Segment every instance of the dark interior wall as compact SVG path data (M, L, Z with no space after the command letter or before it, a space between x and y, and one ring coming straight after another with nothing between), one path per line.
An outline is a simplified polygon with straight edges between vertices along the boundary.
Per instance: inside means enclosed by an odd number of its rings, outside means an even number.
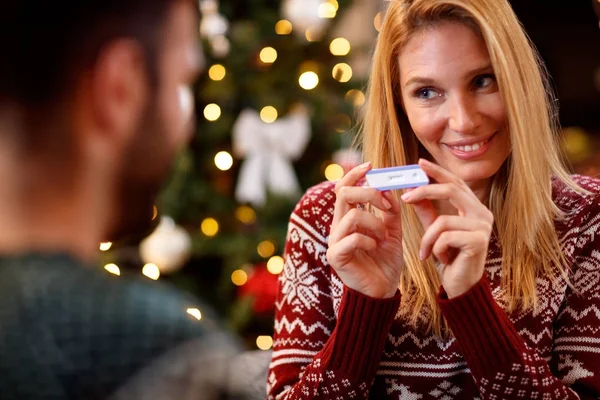
M512 0L511 4L545 61L557 90L561 108L560 117L563 126L580 126L600 134L600 28L598 18L594 11L594 0Z

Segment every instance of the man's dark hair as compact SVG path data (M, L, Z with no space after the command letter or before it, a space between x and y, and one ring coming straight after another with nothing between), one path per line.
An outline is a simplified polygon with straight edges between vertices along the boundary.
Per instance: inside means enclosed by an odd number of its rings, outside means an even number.
M149 84L155 86L157 78L157 50L160 31L168 14L169 7L179 0L2 0L0 7L0 106L5 103L28 109L48 106L68 93L82 73L94 63L104 45L119 37L129 37L138 41L145 53Z

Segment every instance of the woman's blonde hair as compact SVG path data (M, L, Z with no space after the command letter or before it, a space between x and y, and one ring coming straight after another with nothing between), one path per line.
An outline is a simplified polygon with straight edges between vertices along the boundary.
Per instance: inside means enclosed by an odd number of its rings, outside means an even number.
M556 178L576 190L581 190L572 182L563 163L559 144L556 102L549 89L546 70L510 6L506 0L390 0L374 53L367 97L361 128L362 149L365 159L371 161L376 168L416 163L423 152L400 105L400 77L398 57L408 40L418 32L446 21L461 23L474 29L486 44L507 111L512 153L494 177L488 205L495 218L495 233L502 246L502 285L505 303L509 311L526 310L536 306L536 275L543 274L553 279L565 274L567 266L554 225L554 219L562 217L561 210L553 203L551 177ZM423 229L413 209L402 204L403 242L405 264L399 286L403 295L400 311L415 326L440 335L445 334L446 330L436 298L440 281L432 259L421 262L417 256Z

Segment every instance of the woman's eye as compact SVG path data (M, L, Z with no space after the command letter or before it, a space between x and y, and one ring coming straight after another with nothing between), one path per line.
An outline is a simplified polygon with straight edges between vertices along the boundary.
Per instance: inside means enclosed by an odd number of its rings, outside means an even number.
M429 100L438 96L440 95L433 89L431 88L423 88L421 89L420 89L415 92L415 96L420 99L427 100Z
M494 75L490 74L485 74L487 75L482 75L475 78L474 83L475 87L478 88L486 88L494 84L496 80Z

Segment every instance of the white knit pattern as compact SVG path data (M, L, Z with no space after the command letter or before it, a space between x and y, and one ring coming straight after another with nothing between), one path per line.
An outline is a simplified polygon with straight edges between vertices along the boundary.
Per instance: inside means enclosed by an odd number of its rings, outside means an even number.
M575 180L593 194L582 199L566 188L555 192L555 203L569 214L568 219L556 226L567 258L574 261L570 277L572 288L563 280L552 281L544 276L536 279L540 307L527 312L508 315L529 351L523 355L523 363L513 365L512 371L500 371L495 375L475 381L455 338L446 340L416 331L397 315L390 331L375 380L379 395L391 399L447 400L472 398L491 399L551 399L578 398L577 394L567 387L575 384L600 392L600 295L600 238L596 237L600 227L600 207L596 193L600 193L600 181L591 178L575 176ZM343 284L331 271L325 256L335 200L332 183L323 183L310 189L298 204L290 220L283 273L279 276L280 292L276 305L275 340L273 358L267 387L270 399L349 398L367 398L371 385L364 382L352 382L321 366L318 353L334 330L343 292ZM500 285L501 273L501 256L498 244L492 241L485 271L495 299L502 308Z

